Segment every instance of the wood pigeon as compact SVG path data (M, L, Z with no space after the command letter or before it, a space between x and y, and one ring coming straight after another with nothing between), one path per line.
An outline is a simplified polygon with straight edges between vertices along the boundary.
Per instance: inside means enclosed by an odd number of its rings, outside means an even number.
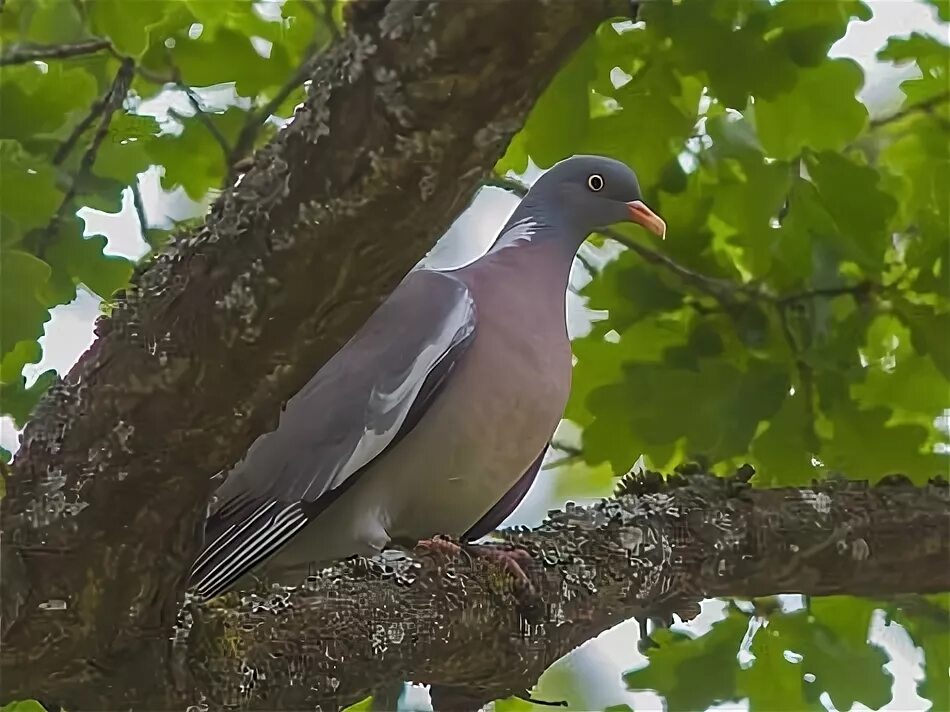
M666 223L643 203L636 174L622 162L598 156L574 156L556 164L535 182L484 256L458 269L417 268L409 274L344 347L330 359L286 405L276 429L259 437L217 490L205 528L205 545L194 565L191 580L197 598L210 598L244 582L251 572L287 584L300 583L310 568L354 555L375 555L391 544L407 546L439 534L470 541L493 531L521 501L532 483L568 400L572 371L572 354L566 328L566 291L574 254L591 232L617 222L634 222L665 238Z

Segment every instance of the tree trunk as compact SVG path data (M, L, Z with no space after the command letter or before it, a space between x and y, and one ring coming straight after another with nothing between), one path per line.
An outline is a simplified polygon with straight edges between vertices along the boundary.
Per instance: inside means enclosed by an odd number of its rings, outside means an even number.
M609 13L630 11L624 2L553 3L531 0L444 3L393 0L363 4L349 33L325 55L315 71L307 100L287 129L257 154L247 174L215 203L203 227L177 237L156 259L140 268L110 317L97 323L97 340L63 382L50 389L25 431L2 501L2 668L5 691L24 694L58 675L65 680L96 679L104 672L159 658L175 618L214 474L239 459L255 437L275 425L280 406L344 343L459 213L498 158L555 71Z

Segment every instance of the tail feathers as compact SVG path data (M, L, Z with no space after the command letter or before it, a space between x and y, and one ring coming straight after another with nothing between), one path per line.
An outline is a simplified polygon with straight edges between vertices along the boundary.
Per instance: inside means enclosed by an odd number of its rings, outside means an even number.
M225 521L209 522L208 531L215 533L193 565L191 580L195 595L201 599L210 599L224 592L240 578L278 550L308 523L309 518L304 512L299 502L289 503L271 500L261 503L246 515L229 517L234 523L229 524Z

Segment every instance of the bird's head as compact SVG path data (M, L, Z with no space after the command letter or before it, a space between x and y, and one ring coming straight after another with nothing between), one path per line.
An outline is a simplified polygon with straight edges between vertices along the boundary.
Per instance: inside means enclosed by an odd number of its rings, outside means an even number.
M573 227L582 230L586 234L616 223L632 222L640 225L661 238L665 238L666 223L644 203L636 173L625 164L615 159L591 155L577 155L558 162L535 182L528 195L536 198Z

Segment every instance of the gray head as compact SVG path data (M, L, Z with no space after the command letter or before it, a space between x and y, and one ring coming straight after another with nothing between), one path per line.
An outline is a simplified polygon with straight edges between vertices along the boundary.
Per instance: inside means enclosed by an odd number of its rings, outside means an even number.
M622 162L606 157L590 155L577 155L558 162L535 182L517 211L523 217L534 216L550 226L565 229L580 236L580 240L600 228L623 222L634 222L665 239L666 225L643 201L638 180L634 171Z

